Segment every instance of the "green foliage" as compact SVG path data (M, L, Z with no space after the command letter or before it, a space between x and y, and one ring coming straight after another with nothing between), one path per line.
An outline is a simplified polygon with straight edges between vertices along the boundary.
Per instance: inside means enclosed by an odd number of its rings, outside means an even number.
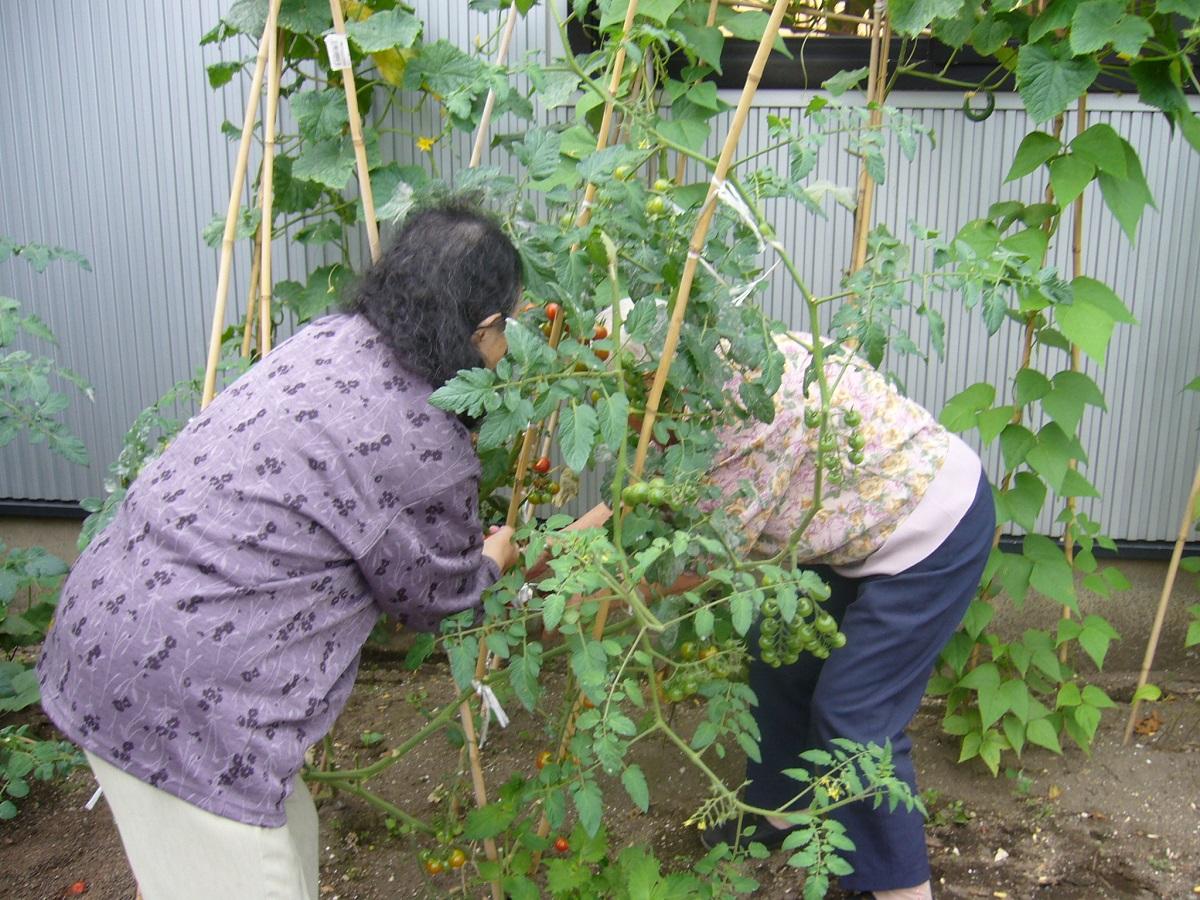
M0 821L13 819L20 812L16 801L25 799L31 791L30 781L52 781L69 774L73 769L85 765L85 759L79 751L66 741L40 740L31 734L29 725L16 726L6 725L0 729Z

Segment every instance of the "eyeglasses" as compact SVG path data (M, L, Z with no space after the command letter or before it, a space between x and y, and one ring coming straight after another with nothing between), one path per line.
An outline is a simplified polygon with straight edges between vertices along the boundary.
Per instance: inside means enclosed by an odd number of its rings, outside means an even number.
M475 333L484 332L496 328L503 332L511 318L507 317L500 313L495 313L479 324L475 330Z

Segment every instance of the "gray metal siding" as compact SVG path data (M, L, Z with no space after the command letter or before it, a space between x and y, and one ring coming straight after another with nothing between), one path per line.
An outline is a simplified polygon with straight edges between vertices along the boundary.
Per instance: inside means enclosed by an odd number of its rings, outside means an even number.
M59 359L94 382L96 402L74 401L68 418L93 455L91 470L75 468L17 440L4 451L0 497L67 501L99 493L103 474L136 413L203 363L219 255L200 241L200 230L226 203L236 147L218 132L224 119L240 126L246 81L242 78L216 92L208 89L203 67L236 51L196 43L231 0L184 5L131 0L116 7L58 2L2 5L0 15L7 50L0 59L0 232L21 241L57 243L80 251L93 262L91 274L60 263L38 276L19 261L0 266L0 293L16 297L46 320L60 338ZM1088 122L1108 121L1139 150L1158 205L1143 218L1138 248L1130 248L1093 188L1087 192L1085 271L1115 287L1143 324L1118 328L1105 370L1084 362L1109 397L1108 413L1088 412L1082 425L1091 460L1084 472L1108 493L1099 505L1083 504L1114 537L1132 539L1172 539L1199 450L1200 398L1178 389L1200 370L1200 326L1197 315L1200 161L1159 117L1121 98L1093 97ZM1042 186L1032 177L1010 186L999 183L1028 124L1014 97L1001 97L997 112L983 124L963 119L957 94L905 93L891 101L935 130L937 149L923 143L913 164L888 147L888 180L876 200L876 219L905 235L909 219L951 233L1000 198L1036 199ZM977 315L963 316L953 296L930 298L951 324L946 361L889 360L910 393L933 410L974 380L1005 385L1018 364L1019 341L1015 327L990 342ZM852 216L836 207L823 220L790 204L771 203L769 209L798 266L818 294L835 291L849 253ZM498 30L504 15L468 13L465 4L422 1L427 40L444 37L465 48ZM741 153L765 145L767 114L798 118L811 93L766 91L759 99L742 138ZM515 29L513 59L558 39L541 5ZM275 247L277 278L298 277L325 261L320 251L281 241ZM813 176L853 187L857 161L831 139ZM763 299L769 313L804 328L794 292L778 271ZM435 154L442 173L451 174L469 157L472 135L456 133ZM233 311L244 304L250 256L244 241L238 249L230 300ZM420 161L412 137L393 133L384 138L384 154L401 162ZM428 107L402 124L418 136L441 130L436 111ZM1069 240L1059 239L1055 264L1069 270ZM492 131L522 130L524 123L500 116ZM514 170L502 151L489 151L484 162ZM923 320L905 323L920 344L927 338ZM760 161L787 171L782 150ZM995 451L986 455L992 472L998 468Z

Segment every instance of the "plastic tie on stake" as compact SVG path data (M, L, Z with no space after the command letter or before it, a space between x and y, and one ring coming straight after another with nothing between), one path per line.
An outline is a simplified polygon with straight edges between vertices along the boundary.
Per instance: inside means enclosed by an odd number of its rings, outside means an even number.
M94 809L101 797L103 792L103 788L98 786L88 801L84 805L83 809L87 811L91 811Z
M724 179L714 179L713 186L719 200L735 212L755 236L758 244L758 252L762 253L765 248L765 242L758 223L750 209L738 193L731 188Z
M478 745L482 748L486 742L489 722L493 714L500 726L505 729L510 722L493 690L487 685L478 680L473 680L472 685L481 699L484 712Z
M351 57L347 38L345 34L333 32L325 35L324 39L331 67L335 70L345 70L351 68Z
M514 597L512 605L517 609L522 609L533 599L533 586L526 582L519 588Z

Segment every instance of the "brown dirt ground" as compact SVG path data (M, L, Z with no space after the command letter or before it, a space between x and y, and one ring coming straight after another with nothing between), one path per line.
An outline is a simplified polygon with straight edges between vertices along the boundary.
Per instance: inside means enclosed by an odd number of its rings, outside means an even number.
M1141 708L1158 719L1157 731L1124 748L1120 741L1128 706L1123 703L1105 717L1091 758L1074 749L1059 757L1037 749L1024 755L1021 772L993 779L978 764L958 765L955 741L939 732L939 705L928 701L914 722L915 755L931 815L928 831L935 891L938 898L1182 898L1200 894L1200 678L1163 672L1164 700ZM60 900L74 882L86 881L88 898L133 900L135 886L105 804L82 811L95 785L85 769L60 786L36 785L17 819L0 827L0 897L16 900ZM320 799L323 900L372 900L491 895L481 888L467 889L450 874L429 879L418 864L416 838L388 834L381 815L356 798L342 795ZM435 709L453 696L447 666L431 662L416 674L401 669L394 654L373 652L365 660L357 688L334 734L342 766L373 759L424 722L423 710ZM633 843L651 846L669 869L685 869L701 854L695 832L681 824L693 811L695 779L669 745L647 741L634 749L652 788L649 814L634 811L616 786L605 818L614 850ZM372 782L371 789L416 815L432 819L439 813L430 798L450 774L458 753L438 734ZM547 741L532 718L519 712L507 730L493 729L484 755L489 785L498 785L513 771L531 772L534 755ZM777 855L751 867L764 898L799 897L802 878ZM1106 675L1105 684L1115 699L1129 700L1133 675ZM739 776L742 761L732 755L718 766L732 780ZM359 735L368 730L387 735L378 747L362 748ZM676 713L685 728L697 717L697 708L685 702ZM46 726L37 713L24 719Z

